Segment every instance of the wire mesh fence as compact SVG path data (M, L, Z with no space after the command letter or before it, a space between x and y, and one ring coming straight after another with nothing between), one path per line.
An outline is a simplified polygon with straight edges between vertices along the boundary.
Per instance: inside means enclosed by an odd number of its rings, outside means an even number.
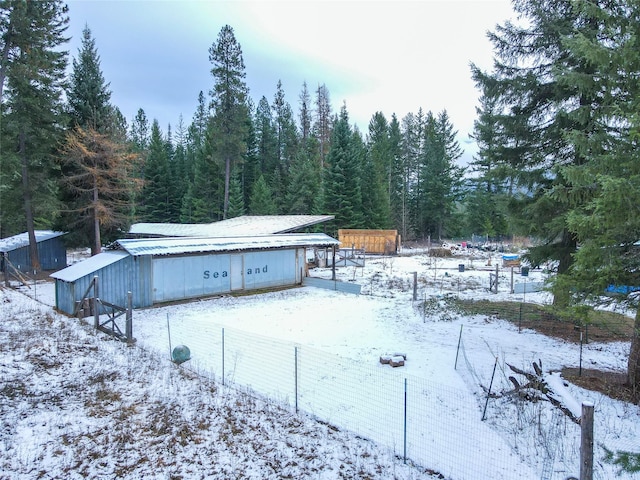
M184 366L226 385L241 386L312 416L337 428L351 431L392 450L398 459L458 480L477 479L479 472L491 479L538 478L538 474L518 456L505 440L488 424L479 423L483 394L440 384L406 374L402 370L379 364L363 364L359 361L337 356L309 347L265 337L217 325L195 328L186 321L168 318L164 341L159 333L155 339L138 338L144 347L155 349L165 355L178 345L188 345L193 356Z

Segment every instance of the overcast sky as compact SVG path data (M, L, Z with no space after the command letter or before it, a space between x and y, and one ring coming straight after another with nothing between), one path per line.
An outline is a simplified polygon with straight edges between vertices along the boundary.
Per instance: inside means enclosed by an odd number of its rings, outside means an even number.
M272 103L278 80L282 81L285 97L297 115L299 94L305 80L311 93L321 84L327 85L335 113L345 102L352 122L366 135L371 115L380 110L389 120L394 112L400 119L409 112L447 110L468 158L476 148L467 141L472 130L479 94L470 78L470 62L489 70L492 63L492 49L485 33L514 15L509 0L321 1L131 1L68 1L70 20L70 56L77 58L84 25L91 29L101 61L102 72L112 91L112 99L130 123L139 108L143 108L150 121L157 118L164 133L170 123L174 129L181 114L186 126L191 122L200 90L207 95L212 86L208 49L215 42L222 27L228 23L234 30L236 39L242 47L250 96L257 103L263 95Z

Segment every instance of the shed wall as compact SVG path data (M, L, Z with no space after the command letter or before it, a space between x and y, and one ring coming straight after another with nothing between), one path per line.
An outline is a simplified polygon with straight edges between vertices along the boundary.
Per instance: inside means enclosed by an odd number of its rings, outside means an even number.
M304 263L304 248L281 250L264 250L252 252L211 254L187 256L165 256L153 258L153 303L165 302L231 292L238 290L249 290L299 284L302 282L302 267Z
M63 243L61 237L55 237L37 243L40 263L43 270L58 270L67 266L66 248ZM5 253L12 265L20 271L26 273L31 272L32 268L29 246L25 246ZM7 270L11 273L11 267ZM4 264L1 269L4 271ZM0 261L4 262L4 258Z
M132 292L134 309L152 305L151 301L150 288L146 287L144 278L145 264L150 264L149 260L139 259L128 255L121 260L79 278L72 282L56 279L55 285L56 301L56 307L61 311L71 315L74 311L76 302L81 300L94 277L98 275L98 295L100 299L116 305L126 306L128 290ZM145 270L150 271L150 267Z

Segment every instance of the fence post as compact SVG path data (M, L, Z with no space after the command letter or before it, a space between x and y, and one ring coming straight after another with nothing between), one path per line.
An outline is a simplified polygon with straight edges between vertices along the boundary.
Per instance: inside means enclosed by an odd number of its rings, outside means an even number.
M168 359L173 360L172 348L171 341L170 326L169 317L169 313L167 313L167 327L168 333L169 347L169 351L170 355Z
M296 345L294 348L294 359L295 363L294 368L294 373L295 377L294 381L295 401L295 407L296 415L298 412L298 348Z
M98 305L99 291L98 276L93 276L94 292L94 296L92 300L92 307L94 311L94 328L98 330L99 324L99 318Z
M133 341L132 322L132 292L128 290L127 295L127 300L126 323L126 337L128 342Z
M461 325L460 328L460 330L458 342L456 353L456 357L454 365L454 370L458 369L457 368L457 363L460 349L462 333L463 325Z
M491 394L492 386L494 378L498 360L498 357L496 356L494 365L491 379L489 388L488 390L482 417L482 419L480 420L484 421L486 417L485 418L489 399Z
M417 299L417 271L413 272L413 301L416 301Z
M580 473L580 480L593 480L593 448L594 434L593 430L594 418L594 403L589 401L584 401L582 404L582 413L580 421L581 427L581 450L580 454L581 458Z
M407 454L407 380L405 377L404 382L404 415L403 438L403 454L404 464L406 464Z
M225 343L224 326L222 329L222 384L224 387L225 383Z

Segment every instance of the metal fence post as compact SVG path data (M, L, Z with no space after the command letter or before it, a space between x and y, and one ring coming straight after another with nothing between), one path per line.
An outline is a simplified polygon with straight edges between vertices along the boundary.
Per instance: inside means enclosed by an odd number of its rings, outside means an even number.
M405 377L404 382L404 412L403 441L403 460L406 465L407 455L407 380Z
M584 401L582 404L582 413L580 421L581 429L581 446L580 455L581 459L580 466L580 480L593 480L593 453L594 433L593 429L594 425L594 403L589 401Z
M224 328L222 328L222 384L224 387L225 383L225 339Z
M296 345L294 348L294 363L295 361L294 369L294 373L295 377L294 381L295 385L294 384L295 394L295 407L296 415L298 412L298 348Z

